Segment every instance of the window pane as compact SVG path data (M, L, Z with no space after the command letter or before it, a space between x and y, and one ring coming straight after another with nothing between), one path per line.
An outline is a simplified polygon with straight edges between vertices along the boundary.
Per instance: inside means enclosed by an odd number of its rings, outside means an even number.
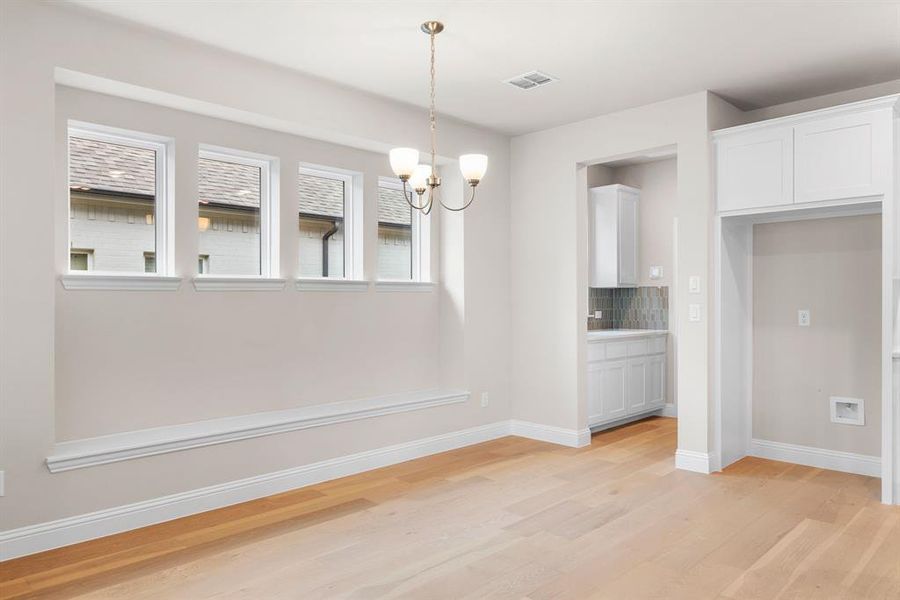
M345 277L344 249L345 245L345 228L344 223L346 192L344 180L312 175L301 172L299 176L299 202L298 217L300 237L299 250L300 277Z
M262 168L258 167L219 160L200 158L198 175L199 205L199 218L198 223L200 252L209 258L204 265L209 269L202 272L217 275L261 275L260 205Z
M412 224L411 209L403 196L403 191L394 188L379 186L378 193L378 255L377 278L384 280L411 280L413 263Z
M90 269L98 271L144 273L144 254L155 252L156 152L150 149L77 137L73 134L69 139L70 239L70 248L93 248ZM89 269L87 254L82 253L76 262L74 253L70 259L70 269L75 270Z
M74 251L70 253L70 271L86 271L90 269L89 255L89 251Z

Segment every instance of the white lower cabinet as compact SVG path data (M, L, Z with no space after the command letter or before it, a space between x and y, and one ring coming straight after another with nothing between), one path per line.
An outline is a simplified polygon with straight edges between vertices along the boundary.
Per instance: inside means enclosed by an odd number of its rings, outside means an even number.
M587 364L587 402L589 427L621 420L633 415L637 415L660 409L665 405L665 375L666 369L665 336L658 334L649 342L623 344L619 341L589 341L588 357L608 357L604 359L589 360ZM627 351L627 357L620 357L623 351Z

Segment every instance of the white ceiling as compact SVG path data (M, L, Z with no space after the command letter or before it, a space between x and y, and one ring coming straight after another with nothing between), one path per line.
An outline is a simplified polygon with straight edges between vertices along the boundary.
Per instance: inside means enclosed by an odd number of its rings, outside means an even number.
M128 0L73 0L77 4L151 27L413 104L427 106L427 37L417 29L426 19L442 19L447 29L437 37L437 99L439 112L510 134L519 134L706 89L710 89L746 110L900 78L900 2L708 1L629 2L519 1L467 2L287 2ZM500 82L504 79L535 69L557 76L561 81L525 92Z

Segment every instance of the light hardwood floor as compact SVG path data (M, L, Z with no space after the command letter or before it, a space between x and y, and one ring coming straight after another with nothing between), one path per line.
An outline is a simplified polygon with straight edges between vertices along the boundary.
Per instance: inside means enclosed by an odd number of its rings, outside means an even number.
M577 450L511 437L111 537L0 564L0 598L256 599L309 598L601 598L620 599L659 598L900 598L900 509L878 503L879 480L758 459L745 459L720 474L708 476L674 470L675 420L655 418L593 436L592 446Z

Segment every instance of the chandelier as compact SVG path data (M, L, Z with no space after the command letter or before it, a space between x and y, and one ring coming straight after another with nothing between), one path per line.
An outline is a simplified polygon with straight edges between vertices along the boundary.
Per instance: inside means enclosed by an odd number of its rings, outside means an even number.
M431 157L430 164L419 164L419 151L413 148L393 148L389 154L390 165L395 175L402 181L404 198L411 207L426 214L430 213L434 205L435 197L445 209L452 211L463 211L475 200L475 189L483 177L487 169L488 157L482 154L464 154L459 157L459 166L463 176L471 189L471 197L460 207L448 207L435 191L441 184L441 178L436 175L436 127L435 104L435 36L444 29L444 25L437 21L427 21L421 25L421 30L430 36L430 107L429 116L431 147ZM412 192L419 198L416 202Z

